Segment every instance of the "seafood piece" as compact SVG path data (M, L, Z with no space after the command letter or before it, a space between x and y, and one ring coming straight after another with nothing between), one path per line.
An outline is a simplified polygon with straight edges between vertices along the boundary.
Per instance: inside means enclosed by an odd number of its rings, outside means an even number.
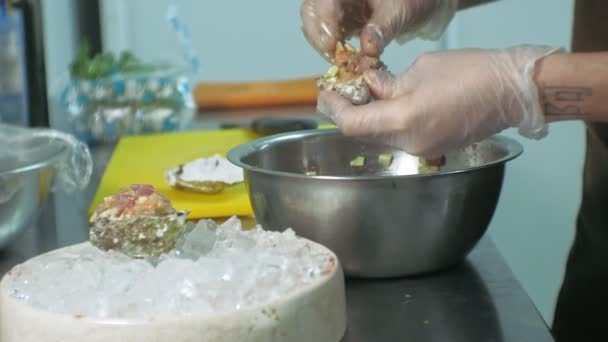
M363 167L365 163L365 157L361 156L359 156L352 160L351 159L350 166L353 167Z
M440 171L442 166L444 166L446 162L446 160L445 155L441 157L436 159L430 159L420 158L419 172L420 174L436 172Z
M332 60L333 65L322 78L318 80L317 85L320 90L331 90L336 91L342 96L350 100L353 104L358 105L365 104L371 101L371 95L370 90L363 77L363 73L367 70L373 69L378 70L384 70L386 67L379 59L367 56L359 52L353 47L347 43L343 42L338 42L334 59Z
M120 191L115 195L106 197L90 218L90 242L101 250L114 250L135 258L140 258L161 255L174 249L176 242L188 229L186 221L189 211L178 211L173 208L170 201L156 190L152 185L141 185L137 184Z
M230 162L226 159L217 154L211 157L198 159L182 165L168 169L165 173L165 179L170 186L183 190L212 194L222 192L226 186L230 186L244 181L243 170Z
M383 166L384 168L388 168L391 166L393 159L393 155L389 153L385 154L383 154L379 155L378 160L379 164Z

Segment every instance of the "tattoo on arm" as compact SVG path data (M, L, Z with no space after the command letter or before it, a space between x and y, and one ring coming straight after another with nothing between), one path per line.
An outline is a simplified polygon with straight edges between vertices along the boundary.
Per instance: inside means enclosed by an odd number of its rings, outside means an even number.
M541 98L545 115L550 116L584 116L590 114L582 109L582 105L586 99L592 95L592 88L588 87L580 87L576 86L572 87L554 86L547 86L545 83L542 88L542 93Z

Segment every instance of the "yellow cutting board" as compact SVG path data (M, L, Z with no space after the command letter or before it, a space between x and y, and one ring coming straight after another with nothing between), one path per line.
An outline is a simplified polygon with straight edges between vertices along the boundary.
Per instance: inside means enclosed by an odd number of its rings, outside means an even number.
M225 157L229 150L241 144L262 137L252 131L244 129L231 129L228 130L185 132L123 137L117 144L112 157L101 180L93 201L89 209L89 216L93 213L98 204L102 202L104 197L112 195L122 189L135 184L151 184L162 194L170 199L177 210L191 210L189 218L193 219L227 217L235 215L242 216L252 215L253 213L245 186L241 183L227 188L223 192L216 194L203 194L181 191L167 185L164 178L164 170L168 168L200 158L219 154Z

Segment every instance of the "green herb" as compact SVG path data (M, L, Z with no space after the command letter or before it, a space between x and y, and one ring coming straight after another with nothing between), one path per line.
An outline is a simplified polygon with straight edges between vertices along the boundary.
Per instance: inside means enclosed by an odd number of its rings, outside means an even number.
M118 74L127 75L151 72L159 69L157 67L143 63L130 51L123 51L117 59L112 52L99 53L93 56L91 54L89 42L85 40L81 44L77 54L70 66L71 77L75 79L92 80L112 76Z

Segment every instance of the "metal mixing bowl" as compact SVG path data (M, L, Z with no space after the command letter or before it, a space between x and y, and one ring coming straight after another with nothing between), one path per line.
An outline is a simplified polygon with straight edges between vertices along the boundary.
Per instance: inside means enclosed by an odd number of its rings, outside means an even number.
M433 174L413 174L405 171L405 166L412 157L401 151L385 146L362 142L344 136L335 128L287 133L263 138L238 146L228 153L228 160L244 169L246 184L257 221L267 229L280 231L290 227L299 235L325 245L337 254L347 275L362 277L392 277L412 275L445 269L463 261L485 232L493 216L502 187L506 162L522 154L522 146L514 140L501 136L496 136L457 152L447 155L447 164L441 171ZM377 162L378 155L392 152L393 161L387 170ZM360 155L369 160L363 168L351 167L350 161ZM317 175L306 175L312 170L316 171Z
M12 240L35 220L46 201L52 183L54 167L57 162L63 158L68 151L67 146L57 141L50 141L46 138L42 137L22 142L30 146L22 146L17 143L11 146L0 146L0 249L6 247ZM26 154L14 153L6 153L7 147L14 151L30 151Z

